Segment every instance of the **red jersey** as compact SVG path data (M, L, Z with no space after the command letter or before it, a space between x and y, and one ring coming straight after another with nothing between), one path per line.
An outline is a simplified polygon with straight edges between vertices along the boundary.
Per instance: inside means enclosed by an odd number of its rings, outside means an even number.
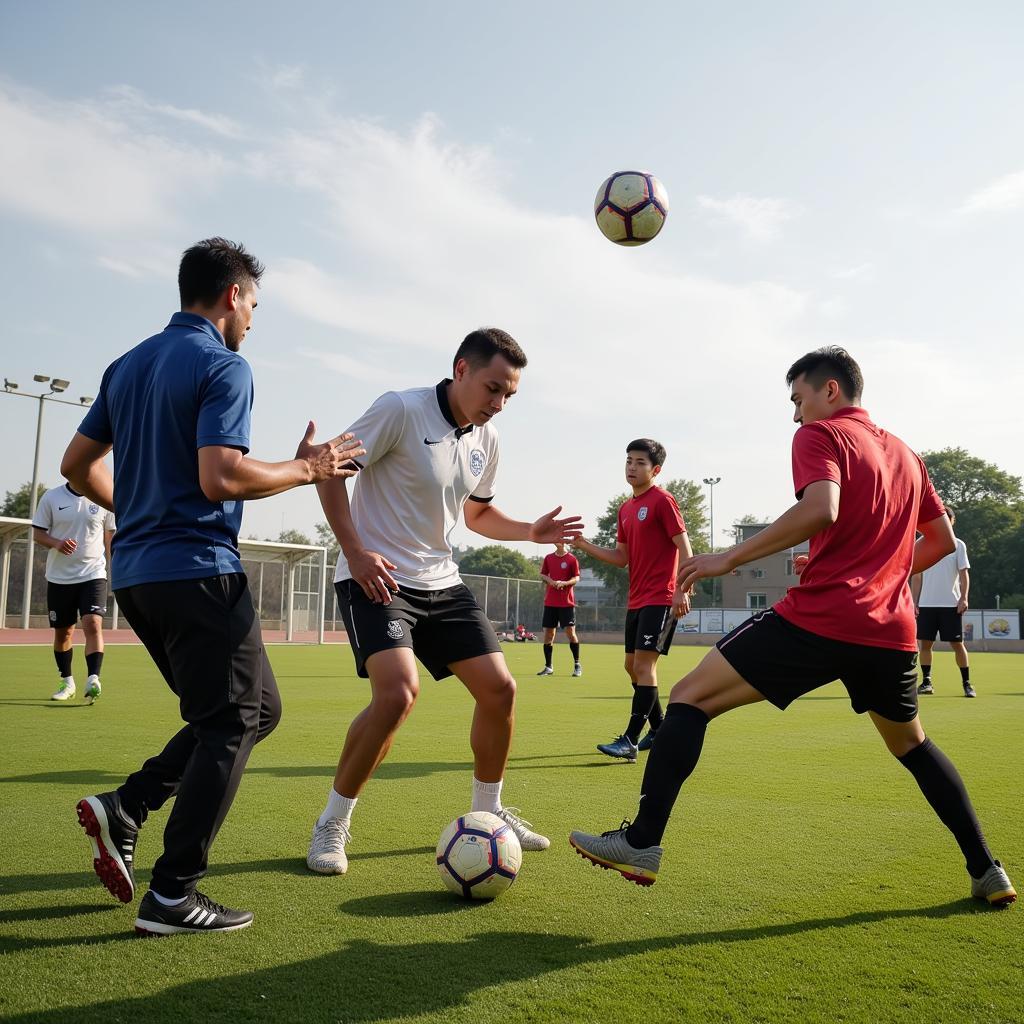
M774 607L777 612L796 626L825 637L864 645L911 651L916 650L914 606L908 584L918 526L945 514L921 459L900 440L873 424L865 410L848 406L825 420L801 426L793 437L792 462L795 492L798 499L809 484L821 480L835 481L841 487L837 522L810 538L809 559L798 584Z
M617 541L626 544L628 551L629 588L628 609L635 609L651 605L671 605L675 591L678 562L678 551L672 539L687 530L675 500L670 493L659 487L654 486L638 497L631 497L620 508L618 514Z
M572 553L568 552L561 556L553 552L546 555L542 562L541 573L556 581L565 581L579 576L579 563L577 559ZM549 585L547 585L544 603L545 607L575 607L574 587L559 590Z

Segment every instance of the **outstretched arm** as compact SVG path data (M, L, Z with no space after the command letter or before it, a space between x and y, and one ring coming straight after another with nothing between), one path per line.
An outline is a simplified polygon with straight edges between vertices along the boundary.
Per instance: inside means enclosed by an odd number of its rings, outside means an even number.
M593 544L582 537L578 537L573 543L574 549L582 551L600 560L624 569L628 564L628 546L622 542L618 542L615 549L605 548Z
M580 516L557 518L562 509L560 505L532 523L513 520L489 502L470 500L465 505L463 514L466 525L470 530L490 539L501 541L532 541L536 543L573 543L580 535L582 529Z

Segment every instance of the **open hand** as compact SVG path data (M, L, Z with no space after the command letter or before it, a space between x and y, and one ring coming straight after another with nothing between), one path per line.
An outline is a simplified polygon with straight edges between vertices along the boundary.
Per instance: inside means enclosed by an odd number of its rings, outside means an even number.
M346 478L356 475L360 468L352 461L366 454L360 440L355 440L351 433L342 434L324 443L314 445L315 423L310 421L296 452L296 459L304 460L308 465L310 473L310 482L315 483L335 478Z
M582 535L582 516L572 516L559 519L558 515L563 510L561 505L532 523L528 539L536 543L572 543Z
M677 577L677 586L680 591L688 594L698 579L718 577L730 573L733 567L727 553L693 555L689 558L681 560Z

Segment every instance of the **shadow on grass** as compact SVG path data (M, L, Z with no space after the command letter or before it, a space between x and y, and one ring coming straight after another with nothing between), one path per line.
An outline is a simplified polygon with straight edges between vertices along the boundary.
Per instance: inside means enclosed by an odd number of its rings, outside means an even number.
M487 987L538 978L552 972L655 952L763 941L843 928L859 928L877 923L921 919L942 919L977 913L971 901L958 901L924 908L897 908L756 927L688 932L636 941L633 937L601 944L576 935L499 931L471 935L462 941L435 941L393 945L360 939L347 942L331 953L305 961L180 984L153 995L111 1000L73 1008L75 1024L109 1024L110 1020L178 1021L185 1006L190 1019L208 1022L255 1019L254 1015L283 1024L309 1024L320 1007L337 1006L342 993L344 1022L380 1021L462 1011L472 993ZM64 1024L70 1017L66 1007L6 1017L7 1022L50 1022ZM371 900L358 901L361 914L384 913L385 904L396 898L382 896L375 907ZM408 894L405 904L416 915L431 907L423 894ZM211 938L168 939L173 942L246 942L240 935ZM63 942L108 942L114 937L101 936Z
M123 904L112 901L108 903L83 905L34 907L0 910L0 924L18 921L53 920L68 918L105 912L111 910L119 909Z
M477 904L470 901L452 897L451 893L439 889L387 895L381 894L349 900L340 905L341 912L361 917L385 917L402 918L457 914L471 912Z

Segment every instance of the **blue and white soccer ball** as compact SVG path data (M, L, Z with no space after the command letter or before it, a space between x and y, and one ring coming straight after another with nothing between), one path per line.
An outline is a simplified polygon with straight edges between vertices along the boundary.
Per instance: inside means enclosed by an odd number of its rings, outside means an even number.
M522 850L518 839L511 827L499 817L488 812L470 812L456 819L443 830L439 839L436 852L437 867L445 886L455 893L471 899L493 899L506 890L516 878L522 862Z

